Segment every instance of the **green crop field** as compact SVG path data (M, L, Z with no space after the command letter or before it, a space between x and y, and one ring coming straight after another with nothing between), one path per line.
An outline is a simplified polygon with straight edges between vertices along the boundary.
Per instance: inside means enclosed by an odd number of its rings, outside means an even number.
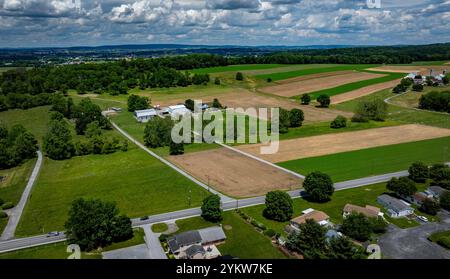
M239 216L235 212L229 211L223 213L223 220L220 222L227 237L225 243L217 246L222 255L229 255L243 259L282 259L287 258L277 248L272 245L270 239L255 230L253 226L247 223ZM216 225L218 224L206 222L200 217L196 217L177 221L176 222L180 229L177 233L185 231L199 229Z
M376 67L376 65L336 65L329 67L324 68L319 65L321 64L311 65L311 68L293 71L285 72L274 73L259 75L254 76L258 79L262 79L266 80L266 79L270 78L274 81L284 80L286 79L313 74L341 71L352 70L361 70L373 67Z
M38 141L42 142L42 137L46 134L47 130L47 126L49 121L49 106L43 106L26 110L16 109L0 112L0 122L4 123L9 128L16 124L20 124L22 125L35 136Z
M273 64L248 64L246 65L235 65L216 67L204 68L196 69L189 71L198 74L208 74L225 72L236 71L262 70L276 68L285 67L289 65Z
M399 144L366 149L308 158L278 163L278 165L302 174L307 174L316 170L321 171L330 175L334 182L343 181L398 171L405 170L415 161L422 161L429 164L433 163L450 161L450 137L445 137L436 139Z
M340 86L328 89L324 89L319 91L309 93L312 99L315 99L321 95L325 95L332 96L348 92L355 90L372 85L386 82L402 78L405 74L391 73L385 73L388 75L383 77L373 79L365 80L357 82L345 84ZM302 95L293 97L294 99L300 99Z
M11 202L15 205L17 204L27 183L29 177L35 165L36 159L32 159L34 160L29 160L21 165L10 169L0 170L0 176L6 177L0 183L0 199L6 202Z
M17 235L32 235L54 230L62 230L67 217L67 213L71 203L74 199L82 197L89 198L98 198L109 201L115 201L122 212L127 214L131 217L135 217L179 210L200 205L203 198L207 196L207 191L177 173L143 151L131 145L129 151L105 155L89 155L62 161L56 161L45 159L43 168L26 207L17 231Z

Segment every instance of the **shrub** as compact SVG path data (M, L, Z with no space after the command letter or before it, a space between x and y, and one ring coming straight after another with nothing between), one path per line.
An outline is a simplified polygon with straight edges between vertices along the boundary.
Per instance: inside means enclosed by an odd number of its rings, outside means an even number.
M448 249L450 249L450 237L442 237L436 242L439 244L444 247Z
M4 200L0 199L0 205L1 207L4 203Z
M244 77L242 73L241 72L237 72L236 75L236 80L241 81L245 78Z
M267 78L267 82L270 83L272 82L272 78L268 77L270 78Z
M422 92L424 88L425 87L421 84L415 84L412 86L412 90L418 92Z
M319 101L320 107L327 108L328 108L331 102L330 97L327 95L324 94L320 95L317 99L318 103Z
M312 98L308 95L310 94L303 94L301 97L301 104L304 105L308 105L310 103L311 99Z
M220 79L216 77L214 83L216 85L220 85L221 83Z
M202 212L201 216L206 220L212 222L217 222L221 220L222 220L222 213L220 197L217 195L210 195L203 200L203 203L201 207Z
M406 92L407 88L407 87L401 84L399 84L393 88L393 93L398 94Z
M0 211L0 219L6 218L9 216L5 213L7 212Z
M263 215L267 218L273 220L280 221L278 222L283 222L291 219L293 212L293 202L291 197L286 192L280 191L270 191L266 196L265 204L266 206L263 211Z
M9 209L13 208L15 205L11 202L6 202L2 205L2 209L6 210Z
M347 126L347 119L343 116L339 115L331 122L330 127L331 128L336 129L343 128Z
M159 240L160 242L164 242L168 239L169 235L165 234L161 234L159 237Z
M276 236L276 232L272 229L268 229L264 231L264 234L269 237L272 238L275 236Z

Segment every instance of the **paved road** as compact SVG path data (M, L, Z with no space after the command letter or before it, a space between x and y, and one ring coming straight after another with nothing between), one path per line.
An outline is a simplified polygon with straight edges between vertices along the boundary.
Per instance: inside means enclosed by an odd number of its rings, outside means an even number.
M113 127L132 142L149 154L157 159L166 165L170 167L185 177L212 193L220 196L222 201L224 202L234 200L234 199L214 190L207 185L201 182L184 171L175 165L158 155L150 150L119 127L115 123L111 121Z
M145 241L150 255L150 259L167 259L167 256L164 251L159 240L158 236L159 234L154 233L151 229L150 225L147 225L143 227L145 234Z
M42 152L37 150L38 158L31 175L25 188L18 204L12 209L8 212L9 218L8 223L3 232L0 238L0 240L4 240L13 239L15 231L19 222L25 206L29 198L32 188L35 183L37 177L41 168L43 159Z
M45 235L31 237L23 238L19 238L0 242L0 253L11 251L38 246L46 244L48 244L65 241L66 240L66 236L62 232L59 236L53 237L48 237Z

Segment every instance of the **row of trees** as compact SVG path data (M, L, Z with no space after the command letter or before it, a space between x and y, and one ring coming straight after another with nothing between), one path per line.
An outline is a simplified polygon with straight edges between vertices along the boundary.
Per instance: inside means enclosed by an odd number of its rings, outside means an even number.
M432 91L421 96L420 100L419 101L419 108L422 109L435 111L446 112L450 113L450 91L446 91L440 92Z
M5 111L9 109L27 109L39 106L42 106L51 104L51 100L52 94L44 93L39 94L35 95L25 94L18 94L12 93L14 94L9 94L5 96L0 95L0 111Z
M0 123L0 169L5 169L17 166L29 159L36 157L36 151L38 150L37 141L34 136L21 125L16 125L12 126L9 130L3 123Z
M154 117L147 122L144 132L144 142L147 147L155 148L169 146L169 151L171 155L180 155L184 153L184 143L176 143L172 141L171 135L171 131L174 125L174 121L169 117L162 118L160 117Z

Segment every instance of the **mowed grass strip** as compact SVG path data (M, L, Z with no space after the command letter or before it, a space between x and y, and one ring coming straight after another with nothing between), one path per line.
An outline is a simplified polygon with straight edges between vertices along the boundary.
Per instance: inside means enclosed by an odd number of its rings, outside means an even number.
M260 70L261 70L284 67L288 66L290 65L274 64L249 64L245 65L238 65L222 66L218 67L202 68L190 70L190 72L198 74L204 74L219 73L224 72L239 71Z
M59 161L45 159L44 167L34 188L19 225L16 235L25 236L44 233L50 231L64 229L64 225L72 201L78 198L98 198L103 200L116 202L121 212L133 217L137 217L179 210L200 205L203 198L207 196L207 191L185 178L135 146L130 146L130 150L126 152L118 152L108 155L91 155L73 158L69 160Z
M278 163L280 166L305 175L314 171L320 171L329 174L335 182L343 181L405 170L415 161L422 161L428 164L450 161L450 137L445 137L436 139L399 144L372 148L323 156L294 160Z
M274 81L284 80L301 76L309 75L313 74L329 72L333 72L349 70L361 70L373 67L377 65L338 65L330 67L323 68L318 65L311 65L311 69L305 69L293 71L267 74L259 75L255 75L256 78L265 80L270 78Z
M229 211L223 213L223 219L220 223L227 237L225 243L217 246L222 255L229 255L243 259L283 259L287 258L282 252L272 245L270 239L255 230L253 226L247 223L239 216L235 212ZM208 222L200 217L196 217L192 218L175 221L177 225L180 229L175 234L186 231L199 229L219 225L217 224Z
M386 82L402 78L405 74L391 73L385 73L388 75L383 77L356 82L343 85L328 89L326 89L310 93L308 93L312 99L317 99L321 95L326 95L331 97L332 96L348 92L355 90L372 85ZM292 97L296 99L300 99L302 95Z

